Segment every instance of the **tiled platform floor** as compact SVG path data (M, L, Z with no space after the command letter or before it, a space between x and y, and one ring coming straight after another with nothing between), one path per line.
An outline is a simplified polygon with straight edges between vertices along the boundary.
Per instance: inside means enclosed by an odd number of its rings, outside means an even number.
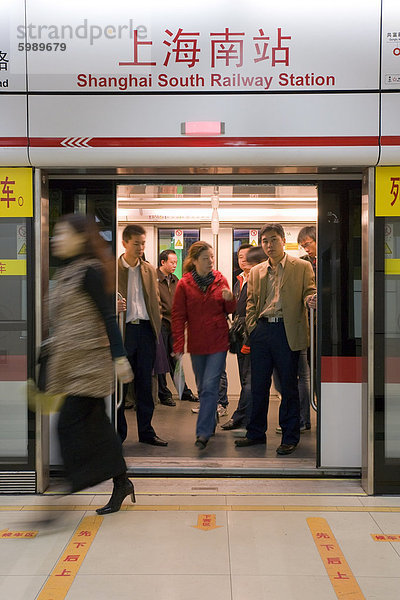
M75 530L84 517L95 515L94 509L107 501L111 488L110 482L72 496L56 496L57 485L52 485L50 492L42 496L0 496L0 530L39 530L35 539L0 539L0 599L31 600L38 598L77 600L205 600L333 600L337 597L307 523L309 517L325 518L362 592L351 599L397 600L400 596L400 542L375 542L370 534L400 534L400 497L366 497L357 480L235 479L133 478L137 496L137 504L124 503L121 511L105 517L66 595L57 591L45 597L41 590L66 548ZM217 528L204 531L197 528L199 515L215 515ZM58 516L53 525L45 527L37 524L44 511Z

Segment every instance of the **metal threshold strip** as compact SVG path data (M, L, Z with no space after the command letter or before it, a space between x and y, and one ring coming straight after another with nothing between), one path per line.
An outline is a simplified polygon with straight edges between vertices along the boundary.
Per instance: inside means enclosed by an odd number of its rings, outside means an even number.
M277 459L248 459L244 460L230 459L222 459L164 458L138 458L126 457L129 476L154 476L161 477L176 476L225 477L233 476L246 478L253 477L274 477L319 478L340 477L361 479L361 469L357 468L331 467L324 467L316 468L314 459L281 458Z

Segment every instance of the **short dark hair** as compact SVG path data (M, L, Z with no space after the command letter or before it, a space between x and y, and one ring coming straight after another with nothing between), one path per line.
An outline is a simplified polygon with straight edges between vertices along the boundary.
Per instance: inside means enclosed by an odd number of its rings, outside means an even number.
M163 250L159 255L158 260L158 266L160 267L163 261L167 261L170 254L172 254L176 255L176 254L175 250L171 249L165 249L167 250Z
M135 224L131 224L126 226L123 231L122 236L123 241L128 242L131 238L132 236L139 235L145 235L146 233L145 229L140 225Z
M237 256L238 256L240 251L243 250L248 249L254 247L250 244L248 243L244 243L238 248L237 252Z
M297 238L297 242L301 245L302 239L303 241L306 237L310 237L313 241L316 241L316 229L315 225L310 225L312 226L306 226L301 229L298 234Z
M281 224L277 223L267 223L261 228L260 235L260 239L262 242L262 238L264 234L268 231L273 231L277 234L283 239L285 239L285 233L283 228Z
M249 263L255 265L260 263L264 261L268 258L263 249L261 246L252 246L250 250L248 252L246 258L247 263Z

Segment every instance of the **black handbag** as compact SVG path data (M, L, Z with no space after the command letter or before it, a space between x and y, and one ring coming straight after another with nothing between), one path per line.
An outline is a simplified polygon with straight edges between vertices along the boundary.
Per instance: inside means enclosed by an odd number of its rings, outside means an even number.
M229 331L229 352L233 354L237 354L239 352L244 340L246 333L245 317L239 317L237 314L230 326Z

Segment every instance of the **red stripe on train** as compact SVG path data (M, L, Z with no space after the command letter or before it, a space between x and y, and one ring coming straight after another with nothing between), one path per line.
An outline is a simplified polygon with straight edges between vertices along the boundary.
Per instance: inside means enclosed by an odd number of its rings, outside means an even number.
M28 138L26 137L0 137L0 148L3 147L26 147L28 144Z
M114 137L68 138L56 138L50 137L30 138L30 146L35 147L59 147L69 139L88 139L87 146L92 147L336 147L379 146L379 136L324 136L302 137L192 137Z
M27 357L24 355L0 355L0 381L25 381L27 378Z
M314 137L222 137L215 138L211 137L173 138L163 137L128 138L122 137L95 137L89 138L88 147L353 147L364 146L372 147L380 145L378 136L347 136L325 137L314 136ZM69 147L62 144L67 138L43 137L29 138L29 145L33 147ZM0 137L0 147L28 147L28 137ZM400 146L400 136L381 136L381 146Z
M362 383L362 357L343 357L321 356L321 383Z

